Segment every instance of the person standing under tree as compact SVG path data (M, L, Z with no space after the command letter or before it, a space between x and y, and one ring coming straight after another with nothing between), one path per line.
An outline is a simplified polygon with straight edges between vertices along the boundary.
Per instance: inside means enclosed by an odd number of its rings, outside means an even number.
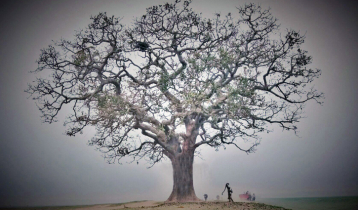
M232 201L230 202L234 202L231 196L231 195L233 192L231 188L229 187L229 183L226 183L224 191L222 192L222 196L225 191L227 188L228 194L228 198L229 202Z

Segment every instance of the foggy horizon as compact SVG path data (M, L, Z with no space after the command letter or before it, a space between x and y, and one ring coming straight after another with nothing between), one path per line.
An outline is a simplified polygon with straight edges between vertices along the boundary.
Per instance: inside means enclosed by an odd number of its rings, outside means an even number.
M38 75L29 72L36 69L41 49L62 38L72 40L76 30L84 29L91 21L90 17L102 12L119 17L123 17L122 22L127 25L132 25L134 18L143 15L147 7L173 1L158 0L148 1L133 0L77 1L31 1L3 1L1 7L0 58L1 128L0 165L0 207L17 206L43 206L118 203L139 200L150 200L163 201L168 198L172 190L173 181L172 166L169 160L158 163L153 168L147 169L150 165L143 161L127 164L125 160L121 164L107 164L101 153L87 143L95 133L93 128L87 128L83 134L70 137L65 135L64 119L68 116L70 107L61 110L57 122L52 124L42 123L41 114L33 100L24 91L27 87ZM222 148L218 151L208 146L200 148L201 156L194 159L194 189L198 198L203 199L203 194L208 194L209 201L219 195L222 199L226 199L225 194L221 195L226 183L230 183L233 193L233 201L239 201L239 194L249 191L256 194L257 198L320 197L341 196L358 196L358 123L356 119L358 96L358 41L357 8L352 2L322 1L278 1L200 0L193 0L191 6L195 12L202 12L204 17L213 17L215 13L237 13L235 8L250 2L258 3L264 8L271 8L272 15L277 18L282 34L288 29L299 30L306 38L303 47L313 58L311 69L317 68L323 70L320 78L314 81L315 88L326 95L322 106L312 101L306 104L304 118L297 123L298 133L283 131L277 126L271 126L273 132L261 135L262 139L256 152L248 155L232 147Z

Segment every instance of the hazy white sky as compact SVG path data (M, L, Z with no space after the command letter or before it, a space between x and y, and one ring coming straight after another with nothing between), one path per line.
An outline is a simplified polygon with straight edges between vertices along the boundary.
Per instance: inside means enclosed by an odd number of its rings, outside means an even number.
M94 132L88 129L83 135L71 138L64 135L63 118L67 115L66 111L61 113L59 122L50 125L41 123L40 114L35 104L24 92L28 84L36 76L28 72L37 68L36 60L41 49L62 37L70 39L75 31L85 27L90 21L90 16L104 11L111 15L121 16L126 24L131 24L133 17L143 15L146 7L167 2L160 0L147 1L141 0L101 1L18 1L1 1L0 6L0 97L0 206L29 205L58 205L121 202L136 200L166 200L172 189L172 170L170 161L160 163L150 169L146 169L145 161L138 164L108 165L99 153L86 144ZM300 138L289 132L283 132L277 127L270 135L264 135L256 153L248 155L231 148L217 152L213 149L208 147L201 150L203 160L196 157L194 165L194 185L197 196L201 199L206 192L211 200L223 191L225 183L229 182L234 191L233 199L238 201L238 195L247 190L254 192L258 197L294 197L358 195L358 129L356 105L358 97L358 42L357 7L349 1L286 1L195 0L192 4L194 10L206 16L219 12L226 13L230 12L235 13L235 7L242 5L246 2L259 2L264 7L271 7L273 15L279 19L282 31L291 28L306 33L305 49L313 56L313 68L322 68L322 77L315 82L317 89L325 93L326 98L323 106L313 103L307 103L305 118L298 124Z

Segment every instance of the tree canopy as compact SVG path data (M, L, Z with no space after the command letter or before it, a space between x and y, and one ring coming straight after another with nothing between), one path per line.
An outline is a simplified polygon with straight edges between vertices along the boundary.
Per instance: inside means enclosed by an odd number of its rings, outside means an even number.
M76 32L74 40L59 40L41 51L36 72L46 72L47 77L39 78L31 84L27 90L37 102L44 121L50 123L55 122L60 110L65 106L72 106L72 114L66 119L67 135L72 136L82 132L85 127L95 126L97 133L89 142L103 152L111 163L127 156L132 157L136 160L144 158L154 165L165 157L175 157L188 150L193 151L204 144L216 148L227 145L232 145L245 152L252 152L258 144L259 133L269 131L268 124L276 124L286 130L296 131L296 124L301 117L305 102L313 100L321 104L323 95L309 84L321 75L321 70L309 68L312 58L301 46L306 38L297 31L287 30L281 35L277 21L270 11L254 4L248 4L237 9L240 19L234 19L230 12L225 15L215 14L213 18L208 19L193 11L190 6L191 1L177 0L173 3L149 7L144 15L136 19L133 25L127 26L121 24L121 19L101 13L91 18L91 23L83 30ZM253 138L251 147L243 148L237 142Z

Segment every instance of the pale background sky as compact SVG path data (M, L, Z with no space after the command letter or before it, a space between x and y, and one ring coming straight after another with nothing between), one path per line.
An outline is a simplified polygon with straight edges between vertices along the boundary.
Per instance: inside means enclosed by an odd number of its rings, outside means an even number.
M90 23L90 16L103 12L123 17L124 23L129 24L134 17L144 14L145 8L166 2L161 0L146 1L142 0L102 1L9 1L0 2L0 97L0 206L59 205L125 202L135 200L166 200L172 191L172 170L170 161L162 162L148 170L145 161L138 164L109 165L93 147L87 146L87 141L94 134L90 129L82 135L70 138L64 135L63 118L67 115L66 111L60 114L60 122L49 125L41 123L40 114L34 103L24 92L28 83L34 79L34 75L28 72L37 68L36 60L42 48L61 38L72 38L74 31L83 28ZM196 158L194 165L194 185L197 196L201 199L206 192L212 200L224 190L225 183L229 182L234 191L233 199L238 201L238 195L249 189L260 197L358 196L358 127L356 105L358 101L358 39L357 8L352 1L289 1L277 0L275 1L245 1L247 2L260 2L262 7L271 7L273 15L280 20L282 33L287 28L299 30L307 35L304 47L313 57L313 68L322 68L322 77L315 82L317 89L324 92L326 98L323 107L312 102L307 104L305 118L298 124L300 138L289 132L283 132L277 127L273 133L264 136L256 153L248 155L232 148L218 151L208 147L201 149L203 160ZM192 4L194 10L208 16L217 12L224 14L229 12L236 13L235 7L245 4L240 0L195 0Z

